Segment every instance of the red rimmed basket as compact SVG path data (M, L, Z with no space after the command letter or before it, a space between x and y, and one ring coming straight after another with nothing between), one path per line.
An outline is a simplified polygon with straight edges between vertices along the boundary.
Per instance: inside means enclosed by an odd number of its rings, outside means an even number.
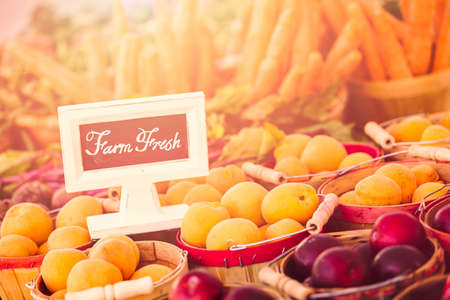
M421 202L416 203L410 203L398 205L380 206L363 206L344 204L339 204L336 208L333 215L330 219L327 229L332 231L336 231L371 228L378 217L388 212L397 211L404 211L417 215ZM355 185L361 180L368 176L374 174L377 169L389 163L384 163L377 166L371 166L364 168L351 171L347 173L328 180L318 190L319 193L334 193L339 196L354 189ZM412 167L417 165L426 164L432 166L439 175L441 179L446 183L450 182L450 163L446 162L439 162L415 160L417 161L404 161L398 162L408 167Z
M266 162L264 165L259 165L251 163L245 163L242 168L246 174L263 184L267 186L279 185L284 182L302 182L310 185L317 189L323 183L328 179L333 177L339 172L337 171L327 172L322 175L316 174L289 177L285 177L283 173L272 170L275 164L274 160ZM365 153L369 155L374 159L379 158L382 153L380 149L372 145L359 143L345 143L344 146L348 154L359 152ZM380 161L374 161L375 166Z
M289 250L272 261L264 268L260 271L259 276L262 282L280 291L293 299L304 300L324 299L333 300L362 300L391 299L398 293L410 285L420 280L436 274L442 274L445 268L444 259L444 250L435 238L430 237L428 245L425 251L429 258L424 264L412 273L398 276L385 281L352 288L314 288L289 277L286 271L288 264L293 257L295 247ZM355 230L329 233L342 241L345 246L353 247L357 245L368 241L370 234L370 230Z
M239 282L244 283L250 283L259 282L258 273L266 264L269 261L283 253L298 244L309 235L320 233L326 224L338 202L336 195L330 194L325 197L303 230L273 239L252 244L246 245L235 245L226 250L209 250L192 246L183 241L180 230L177 235L178 246L182 249L187 251L191 268L195 268L199 267L204 268L215 274L225 283Z

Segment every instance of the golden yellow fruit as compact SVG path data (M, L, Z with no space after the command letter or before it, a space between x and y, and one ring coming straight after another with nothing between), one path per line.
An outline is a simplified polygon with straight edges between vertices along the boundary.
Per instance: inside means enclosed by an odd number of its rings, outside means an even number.
M294 156L300 158L308 142L310 141L311 137L306 135L300 134L290 134L292 135L287 135L281 144L275 148L274 152L274 156L277 162L289 156Z
M425 129L425 130L422 135L421 140L422 141L431 141L445 139L450 138L450 130L445 127L441 125L432 125ZM450 143L448 142L443 142L439 143L435 143L430 145L437 146L446 146L450 145Z
M169 188L174 185L180 182L191 182L197 184L202 184L206 183L206 177L204 176L200 176L202 177L195 177L180 179L173 180L169 181Z
M47 242L43 243L39 248L38 253L41 255L43 255L47 254L49 250L48 251L48 246Z
M101 287L118 282L123 280L120 270L114 265L102 259L87 259L79 262L72 268L67 279L67 292L75 292L84 290L95 287Z
M412 142L420 140L425 129L431 125L431 121L426 118L422 117L412 117L404 120L397 124L393 129L391 133L397 142Z
M171 205L182 204L186 195L192 188L196 186L196 184L192 182L188 181L183 181L177 183L169 188L166 195L166 200L168 205Z
M358 205L356 191L352 190L342 194L339 198L339 203L343 204Z
M264 187L257 183L253 182L241 182L230 188L223 196L221 200L222 205L227 209L232 218L244 218L250 220L258 226L262 226L265 222L262 216L261 209L261 204L268 191Z
M376 206L393 205L397 205L402 203L402 192L400 187L395 181L388 177L383 175L378 174L374 174L363 179L356 184L355 189L357 200L357 204L365 206Z
M65 289L61 290L60 290L54 293L50 296L50 300L63 300L65 299L65 295L67 292L67 290Z
M266 233L267 229L270 225L271 224L266 224L258 228L259 233L260 237L259 240L264 241L262 240L266 240Z
M442 120L442 125L448 129L450 130L450 110L448 110L445 114Z
M223 194L230 188L238 183L246 181L247 179L244 172L240 168L235 165L228 165L224 167L213 168L209 172L209 174L206 179L206 182L214 187Z
M312 215L317 208L319 201L318 197L314 188L309 185L301 183L285 183L274 188L266 195L262 203L262 211L263 217L267 223L272 224L286 218L290 218L299 222L304 223L311 218Z
M293 156L289 156L284 158L277 162L274 168L275 171L281 172L287 176L305 175L309 174L309 170L305 167L297 157Z
M58 214L56 218L56 227L58 228L66 226L80 226L87 229L86 217L91 216L99 215L103 213L103 209L101 203L92 196L82 196L78 196L72 199L63 206Z
M411 170L414 174L416 178L416 183L418 187L424 183L437 181L439 180L439 176L435 169L432 166L423 164L424 165L418 165L411 168Z
M39 245L45 242L53 229L53 223L51 218L47 211L39 205L31 203L20 203L9 208L1 224L0 231L0 236L3 237L14 234L24 236L30 238L38 245Z
M315 173L326 171L330 171L337 170L341 161L348 155L342 143L331 137L323 135L317 135L310 140L306 146L301 157L301 161L307 168L310 172Z
M30 238L18 235L8 235L1 238L0 241L0 257L25 257L34 255L38 253L38 248L35 242L32 240Z
M121 272L124 280L128 280L132 275L135 271L137 265L134 252L132 248L129 243L122 240L113 238L109 238L98 243L90 250L89 254L89 258L102 259L111 263L117 267Z
M298 222L292 219L288 218L279 221L270 225L267 229L265 234L267 239L269 239L281 236L298 231L304 229L304 226Z
M217 202L197 202L190 206L184 216L181 227L181 236L184 241L189 244L196 247L205 248L206 246L206 239L208 234L212 227L221 221L230 218L230 215L226 208Z
M49 251L50 250L66 248L76 248L86 244L91 241L89 233L85 228L78 226L66 226L59 228L55 229L50 235L47 242Z
M371 160L372 158L369 154L362 152L357 152L348 155L342 160L338 168L338 169L342 169L350 167L363 162ZM360 166L360 168L364 168L365 167L370 166L370 163L368 163Z
M407 203L411 202L413 194L417 186L416 183L416 179L414 174L409 168L404 165L396 163L389 163L379 168L375 173L376 174L387 176L393 180L398 184L401 189L402 195L402 203ZM378 187L382 189L382 186Z
M220 202L222 195L217 189L212 186L208 184L201 184L192 188L186 195L184 199L184 203L190 205L196 202Z
M416 203L417 202L421 202L423 198L425 202L426 201L438 198L444 195L448 192L449 188L448 187L444 188L444 184L437 182L426 182L419 186L414 192L412 202ZM440 189L442 189L440 191L436 192L436 191ZM429 195L428 197L426 196Z
M96 242L93 247L94 248L102 242L106 240L113 239L117 239L122 241L126 243L132 248L134 255L136 263L136 265L138 265L140 260L140 254L139 249L137 245L134 240L133 240L129 237L125 235L111 235L103 238Z
M168 274L172 271L172 269L164 265L158 264L151 264L143 267L139 269L134 273L130 279L133 280L139 279L147 276L151 277L153 282L159 281L161 278Z
M235 244L247 244L259 241L259 236L258 227L254 223L247 219L241 218L230 218L222 221L213 226L208 235L206 241L206 249L211 250L227 250L231 246Z
M41 272L43 280L45 284L49 291L53 293L62 289L66 289L66 282L70 272L75 265L76 264L81 261L87 259L86 254L79 250L66 248L67 249L59 249L50 251L44 258L41 267Z

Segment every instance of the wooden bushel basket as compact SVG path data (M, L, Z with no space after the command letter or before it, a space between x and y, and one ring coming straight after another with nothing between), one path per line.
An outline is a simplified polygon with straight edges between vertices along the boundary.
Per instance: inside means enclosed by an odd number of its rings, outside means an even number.
M420 299L433 300L441 300L444 288L448 275L436 275L431 277L415 283L397 295L393 300L416 300Z
M187 251L189 255L189 259L191 268L195 268L200 267L206 269L217 276L225 284L234 282L247 283L259 282L258 276L258 272L264 267L266 262L276 257L287 250L298 244L310 234L315 234L320 233L327 222L337 204L338 198L331 194L326 196L306 225L305 229L298 232L279 237L269 240L246 245L231 245L228 250L209 250L202 248L193 247L182 240L180 231L177 237L179 247Z
M299 182L306 183L317 189L318 187L328 179L334 177L338 171L329 172L325 172L321 175L315 174L312 179L310 175L295 176L298 178L292 178L286 177L283 173L273 170L275 162L272 161L265 164L265 166L249 163L245 163L242 167L243 171L248 175L266 185L268 184L272 186L280 184L284 182ZM371 145L358 143L348 143L343 145L349 155L350 154L358 152L362 152L366 153L375 159L381 156L381 150ZM379 163L379 161L375 161L375 165Z
M383 299L390 299L395 295L413 283L436 274L442 274L445 268L444 259L444 250L436 239L430 237L426 253L429 258L423 265L412 273L398 276L388 280L358 287L346 288L313 288L287 276L285 271L287 263L293 258L294 248L291 249L284 254L270 262L267 267L261 270L259 274L261 281L281 291L294 299L307 299L311 300L316 299L362 300ZM353 231L349 231L329 233L337 238L346 246L353 247L361 243L367 242L370 234L370 230L357 230Z
M140 241L136 243L140 252L140 262L137 268L153 263L165 265L173 269L172 271L158 281L152 283L148 276L144 279L124 281L114 285L114 289L111 285L104 287L94 288L77 293L72 293L66 294L66 299L78 300L97 299L109 300L120 299L146 300L155 299L162 299L166 298L173 282L182 275L188 271L187 256L186 252L171 244L159 241ZM31 291L32 299L37 300L50 300L49 293L40 274L36 280L29 283L28 286ZM113 288L115 293L113 298L106 298L105 294L108 294ZM123 295L127 296L124 299Z
M416 214L421 203L409 203L397 205L377 206L364 206L345 204L339 204L329 222L327 229L330 231L337 231L357 229L364 229L371 228L377 218L387 212L399 211L403 211ZM384 163L377 166L363 168L349 172L341 176L338 176L325 182L319 189L319 193L334 193L337 195L341 195L346 192L354 189L354 188L359 181L375 173L375 171L388 163ZM446 183L450 182L450 163L446 162L420 161L403 161L398 163L411 167L418 165L425 164L432 166L439 175L441 179Z
M420 113L433 113L442 111L450 107L450 70L440 72L412 78L397 80L373 82L369 81L350 81L348 85L349 93L349 100L347 112L350 117L359 124L363 124L368 121L375 121L380 122L403 116Z

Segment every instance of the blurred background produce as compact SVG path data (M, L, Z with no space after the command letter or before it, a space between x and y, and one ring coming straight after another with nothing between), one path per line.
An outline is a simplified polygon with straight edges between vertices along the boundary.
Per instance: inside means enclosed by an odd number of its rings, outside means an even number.
M243 1L182 0L124 1L115 0L92 3L83 0L68 4L55 1L34 2L27 11L25 2L22 13L30 17L27 25L10 27L17 34L2 39L0 47L0 92L2 149L39 149L59 141L55 108L60 105L203 90L207 97L208 138L212 141L236 133L243 128L268 121L287 132L316 124L327 128L330 121L344 121L344 111L349 100L346 81L350 80L377 81L396 80L449 69L449 10L447 2L442 0L424 1L321 0ZM6 2L1 5L11 10L21 10Z

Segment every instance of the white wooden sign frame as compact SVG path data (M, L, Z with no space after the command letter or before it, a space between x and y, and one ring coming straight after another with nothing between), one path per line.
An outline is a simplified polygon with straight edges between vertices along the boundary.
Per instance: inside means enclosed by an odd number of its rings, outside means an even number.
M133 99L129 99L58 107L58 114L66 190L71 192L122 186L122 196L119 214L107 214L88 218L88 225L92 238L99 238L111 234L124 234L148 232L179 227L187 205L160 207L157 193L153 183L168 180L204 176L208 174L208 155L206 131L205 106L204 94L199 92ZM175 115L185 113L187 124L188 151L189 159L183 159L85 171L83 168L81 152L80 133L79 126L85 124L117 121L162 116Z

